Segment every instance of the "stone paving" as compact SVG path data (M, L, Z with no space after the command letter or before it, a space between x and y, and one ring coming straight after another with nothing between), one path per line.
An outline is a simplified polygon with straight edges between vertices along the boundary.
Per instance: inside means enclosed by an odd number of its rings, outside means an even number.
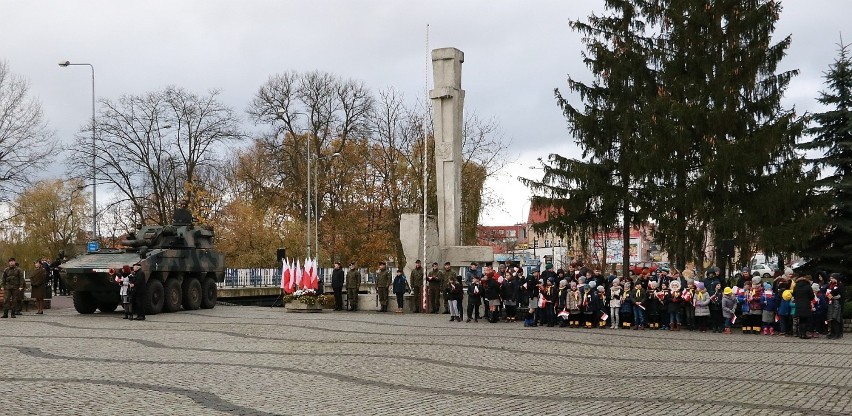
M285 313L283 309L218 305L215 309L150 316L143 322L124 321L121 313L81 316L72 309L59 307L38 315L28 313L16 319L0 319L0 354L6 362L0 375L0 414L111 415L130 413L151 415L218 414L244 415L371 414L647 414L852 415L852 335L839 341L687 332L523 328L521 323L450 323L447 315L379 314L374 312L303 314Z

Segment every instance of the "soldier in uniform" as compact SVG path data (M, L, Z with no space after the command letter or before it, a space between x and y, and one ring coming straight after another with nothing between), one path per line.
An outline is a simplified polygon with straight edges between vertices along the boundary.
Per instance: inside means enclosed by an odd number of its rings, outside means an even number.
M438 263L434 262L432 265L432 269L427 276L428 292L428 297L430 309L430 313L439 313L441 294L441 276L442 272L438 269Z
M4 310L2 318L7 318L11 309L11 317L16 318L18 307L19 292L23 293L25 283L23 275L14 258L10 258L8 267L3 271L2 280L2 285L4 292Z
M141 266L138 262L133 265L133 273L131 279L131 288L134 293L134 298L133 311L137 316L132 320L145 320L145 300L147 297L147 290L146 279L144 273L141 269Z
M343 304L342 295L344 284L344 273L340 262L334 262L334 268L332 274L331 283L333 291L335 303L334 311L343 311Z
M391 283L391 278L389 270L387 270L386 262L379 262L376 274L376 286L380 307L380 312L387 312L389 297L389 287Z
M346 274L347 298L349 305L348 311L357 311L358 295L361 278L360 272L356 269L356 264L354 261L349 263L349 269Z
M450 298L446 291L451 282L454 281L456 276L452 273L451 268L450 262L445 262L444 269L440 273L441 279L441 285L440 287L441 291L444 295L443 303L444 307L444 311L443 314L449 314L449 302Z
M411 270L409 282L413 292L414 310L415 313L420 313L422 304L422 289L424 274L422 267L421 260L417 259L415 263L415 267Z

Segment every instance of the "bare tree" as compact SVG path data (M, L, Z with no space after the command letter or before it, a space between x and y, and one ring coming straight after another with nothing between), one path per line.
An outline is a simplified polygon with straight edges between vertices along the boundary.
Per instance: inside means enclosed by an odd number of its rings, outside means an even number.
M8 201L10 191L27 183L34 173L44 170L48 165L56 144L54 132L48 128L40 102L29 96L29 85L27 81L11 73L6 63L0 60L0 200Z
M332 74L316 71L304 73L290 71L273 76L259 88L247 111L251 119L257 124L268 124L272 129L260 141L266 153L275 157L273 161L277 167L278 185L292 189L304 189L307 179L306 152L310 151L313 158L338 152L346 146L347 140L364 132L367 117L373 105L372 92L360 81L342 79ZM295 200L297 213L306 209Z
M217 159L215 151L222 144L245 138L238 128L239 121L233 110L219 102L217 90L201 96L176 87L168 87L163 90L140 95L124 95L117 101L106 99L100 101L100 110L97 119L97 136L95 149L97 158L96 171L98 182L113 186L121 196L114 203L130 203L138 222L169 223L174 208L181 199L188 198L191 206L194 202L193 190L204 188L204 184L198 184L201 170L214 164ZM92 146L84 144L88 139L84 130L77 138L79 145L74 150L71 167L84 175L91 166L86 165L91 158Z

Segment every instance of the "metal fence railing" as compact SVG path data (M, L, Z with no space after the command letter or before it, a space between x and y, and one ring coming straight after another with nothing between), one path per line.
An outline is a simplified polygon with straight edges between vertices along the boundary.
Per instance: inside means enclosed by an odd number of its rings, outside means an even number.
M256 287L280 287L281 283L281 269L255 268L248 269L226 269L224 282L217 284L221 288ZM319 268L318 273L319 279L326 285L330 285L331 281L332 268ZM360 269L363 283L373 283L375 280L375 270ZM395 268L389 268L392 277L395 275Z

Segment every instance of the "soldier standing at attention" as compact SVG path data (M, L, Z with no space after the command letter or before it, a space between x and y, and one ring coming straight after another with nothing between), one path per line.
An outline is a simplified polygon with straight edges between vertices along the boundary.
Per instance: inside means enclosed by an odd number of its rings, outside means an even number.
M348 311L357 311L359 287L361 280L361 276L356 267L356 263L354 261L349 263L349 269L346 274L346 278L347 298L349 305Z
M387 270L386 263L382 261L378 265L378 269L376 273L376 286L380 307L380 312L387 312L387 310L389 299L389 287L391 283L391 277L389 271Z
M22 293L24 289L24 278L22 272L17 266L16 258L10 258L8 267L3 271L2 280L2 285L4 292L4 310L2 318L8 318L8 314L11 309L12 314L11 317L16 319L16 310L18 310L18 295L19 291Z
M438 268L438 262L432 262L432 269L427 276L428 292L428 297L430 308L430 313L439 313L441 292L441 272Z
M423 299L422 298L422 290L424 274L422 267L421 260L417 259L415 263L415 267L411 270L409 282L413 293L414 309L413 308L414 313L420 313Z
M138 262L133 265L133 273L131 279L131 287L134 293L133 311L137 316L132 320L145 320L145 301L147 298L147 288L145 274L141 269L141 265Z
M343 309L342 293L344 285L344 273L340 262L335 262L332 274L331 283L332 288L334 296L335 304L334 311L342 311Z

